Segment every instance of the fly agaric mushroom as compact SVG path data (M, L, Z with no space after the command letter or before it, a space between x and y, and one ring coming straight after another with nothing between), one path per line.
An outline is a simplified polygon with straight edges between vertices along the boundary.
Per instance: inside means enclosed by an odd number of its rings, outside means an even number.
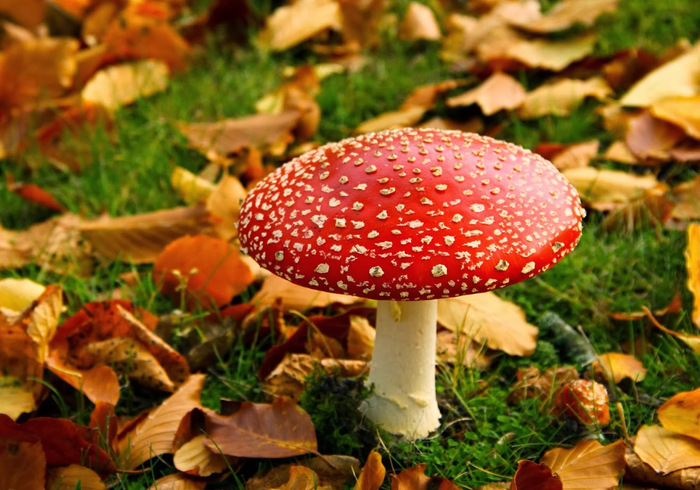
M294 283L319 290L344 293L378 300L375 344L369 378L375 392L364 407L365 415L389 431L411 440L425 437L439 426L440 414L435 395L435 367L437 299L495 290L542 273L574 249L581 235L583 213L577 191L549 161L516 145L475 134L444 130L407 128L367 134L322 146L290 161L257 184L242 205L239 226L240 244L261 266Z

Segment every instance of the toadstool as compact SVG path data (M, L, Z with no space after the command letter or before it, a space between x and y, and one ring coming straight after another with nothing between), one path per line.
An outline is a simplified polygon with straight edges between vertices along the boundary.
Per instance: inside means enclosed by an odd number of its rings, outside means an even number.
M489 291L513 284L544 272L575 248L581 235L583 210L576 190L552 164L540 156L518 146L476 134L447 130L406 128L362 135L319 147L288 162L256 184L242 205L239 224L240 244L262 267L296 284L320 290L344 293L377 300L376 338L368 382L374 385L374 393L364 406L366 416L389 431L411 440L425 437L439 426L440 414L435 395L435 362L437 299Z
M604 385L594 381L582 379L578 379L569 382L562 386L558 391L555 398L554 406L557 411L566 415L578 421L584 425L589 426L606 427L610 422L610 416L608 403L609 399L607 390Z

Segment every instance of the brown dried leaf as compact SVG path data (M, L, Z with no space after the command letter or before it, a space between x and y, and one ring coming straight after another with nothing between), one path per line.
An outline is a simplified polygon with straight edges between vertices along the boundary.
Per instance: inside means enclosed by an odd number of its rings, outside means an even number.
M289 479L285 484L270 490L333 490L331 487L319 484L317 475L311 469L304 466L294 465L288 469Z
M528 93L519 111L520 116L527 119L549 114L564 116L569 115L586 97L592 97L601 100L610 95L612 91L605 81L600 77L594 77L586 80L562 79L555 82L543 85Z
M438 361L457 366L465 366L471 369L486 369L491 361L485 356L483 346L478 345L465 335L447 330L442 330L437 333L437 342L436 347Z
M211 123L176 123L177 128L185 135L190 145L207 156L213 155L219 157L239 152L247 148L256 148L264 150L280 145L285 145L292 141L292 132L297 125L301 115L296 109L275 114L260 114L234 119L228 119Z
M676 433L657 425L652 426L644 425L638 432L635 439L634 448L635 453L640 457L642 461L650 466L656 471L662 474L667 474L681 469L693 467L700 467L700 440Z
M295 3L277 8L267 19L265 28L260 34L261 44L273 50L283 51L312 38L322 32L330 29L339 30L342 23L340 5L335 0L300 0Z
M670 158L669 151L685 137L684 131L675 125L660 119L655 118L651 113L645 111L640 114L631 118L628 123L628 128L625 138L625 142L627 146L634 155L641 159L648 159L667 160Z
M523 86L515 79L509 75L501 72L496 72L476 88L459 95L452 97L447 100L447 105L453 107L470 105L476 103L481 109L484 115L489 116L501 110L508 110L515 109L521 106L525 100L526 96L526 92Z
M204 490L207 484L207 480L195 479L182 473L175 473L160 478L154 482L154 484L147 490Z
M4 316L0 316L0 371L3 375L2 380L3 385L0 391L0 398L2 402L0 412L9 415L13 420L26 411L34 410L36 401L40 399L43 389L41 381L43 377L43 364L37 361L37 347L21 325L14 323L8 322ZM30 399L27 393L31 395Z
M571 366L553 367L546 369L542 374L537 367L532 366L528 368L519 368L517 372L517 380L508 396L508 402L519 402L526 399L531 399L535 398L543 401L550 400L562 385L579 378L579 374L575 367Z
M415 106L395 111L390 111L363 122L355 130L355 134L361 134L380 131L388 129L407 127L413 126L421 120L427 111L426 107Z
M23 490L33 490L45 488L46 458L39 438L30 434L23 434L21 438L12 437L7 431L6 417L0 413L0 433L4 437L0 437L0 488Z
M551 469L543 464L538 464L528 460L522 460L518 462L518 466L510 488L512 490L563 490L561 478L557 475L553 474Z
M689 137L700 139L700 95L696 95L692 97L679 97L663 99L653 103L650 108L651 114L658 118L669 122L681 127Z
M55 334L63 307L63 296L62 287L55 285L49 285L40 296L32 305L30 309L25 311L22 316L26 321L26 332L36 345L37 361L43 363L48 356L49 350L49 344Z
M43 22L46 11L46 2L43 0L29 0L25 2L18 2L15 0L0 0L0 13L4 16L6 16L18 24L29 29L35 29Z
M176 450L174 454L173 461L174 466L180 471L194 476L207 477L225 471L228 467L227 459L218 452L213 452L206 446L204 442L208 437L204 434L200 434L191 439Z
M491 292L438 300L438 323L454 332L459 332L480 343L485 343L489 348L503 351L510 355L526 356L533 353L536 345L537 327L526 322L524 313L517 305L501 299Z
M625 468L625 443L621 440L605 446L594 440L584 440L579 441L572 449L557 448L546 452L540 461L552 469L552 472L560 477L565 490L596 490L617 487Z
M614 381L616 384L621 382L623 379L628 378L635 382L640 382L645 378L647 371L643 364L632 355L614 352L599 355L598 359L593 363L594 370L598 373L602 374L606 379Z
M211 227L209 212L203 206L181 207L124 217L113 218L103 217L93 221L81 223L80 232L93 246L97 252L108 259L130 261L137 263L145 263L154 262L167 244L180 237L190 234L194 235L208 232Z
M353 457L338 455L325 455L300 460L294 463L276 466L262 476L253 476L246 481L246 490L268 490L274 488L280 488L294 479L290 479L290 475L299 474L299 467L307 468L315 474L318 488L336 489L347 488L346 483L359 472L359 461ZM295 465L298 469L294 470Z
M561 171L573 168L587 167L593 159L597 156L600 144L598 140L589 141L568 145L561 151L551 158L552 163Z
M183 416L195 408L201 408L200 395L206 377L202 374L196 374L191 376L177 391L160 405L151 410L146 416L137 419L136 423L123 427L117 437L117 452L128 457L123 463L123 469L134 469L151 458L159 455L172 453L174 436Z
M399 29L399 34L402 39L413 41L423 40L432 41L439 41L442 36L438 23L432 10L426 5L414 1L409 4Z
M79 488L82 490L105 490L106 486L102 479L96 472L89 468L75 464L66 466L49 468L47 472L47 483L46 487L55 490L72 490Z
M358 478L353 490L379 490L384 481L386 473L386 470L382 462L381 454L373 450L369 455Z
M689 181L679 184L672 189L673 198L676 204L672 212L672 217L677 220L686 221L700 218L700 176ZM700 318L700 316L694 316L694 318Z
M14 376L0 375L0 413L7 415L13 420L17 420L21 414L31 412L37 408L36 401L32 389L33 383L29 382L29 384L24 380ZM0 339L2 339L2 333L0 330ZM5 363L0 363L0 366Z
M622 106L647 107L661 100L676 97L693 97L697 95L697 80L700 75L700 42L691 49L682 55L652 71L633 86L619 101Z
M658 417L663 427L676 433L681 434L700 440L700 427L697 422L700 418L700 388L692 391L678 393L672 397L659 408L657 412Z
M683 490L695 490L700 483L700 468L686 468L664 475L659 474L650 466L646 464L633 452L628 449L625 455L627 466L625 474L625 480L632 480L637 482L641 482L644 486L631 486L632 484L623 483L623 490L649 490L651 485L655 488L669 488Z
M244 401L239 409L232 416L222 416L215 414L207 414L207 432L211 439L204 442L213 451L219 451L225 455L252 458L283 458L317 452L317 446L315 430L309 415L292 400L288 398L276 398L272 404L258 404Z
M631 151L625 142L617 140L613 142L606 150L602 158L616 162L630 164L634 165L640 162Z
M155 60L145 60L111 66L98 71L86 84L81 93L82 101L99 104L110 110L115 110L120 107L131 103L140 98L146 97L165 90L168 84L170 75L168 67L164 62Z
M597 210L604 211L613 210L643 195L645 191L652 189L659 184L654 175L634 175L626 172L586 167L566 170L563 173L571 183L575 186L584 202Z
M373 351L376 334L376 330L364 316L350 316L350 327L347 340L347 352L350 357L356 359L370 359Z
M237 236L237 226L241 203L248 193L238 178L230 175L226 174L217 184L213 191L206 200L206 208L211 213L215 228L219 238L228 241Z
M391 475L391 490L428 490L434 488L441 490L457 490L457 487L452 482L440 477L429 477L425 475L426 464L420 464L416 466L403 471L397 475Z

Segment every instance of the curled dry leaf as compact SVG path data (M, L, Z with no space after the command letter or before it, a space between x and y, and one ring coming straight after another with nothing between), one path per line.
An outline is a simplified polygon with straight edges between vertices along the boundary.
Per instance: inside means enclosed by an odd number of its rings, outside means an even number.
M336 489L347 488L347 482L359 472L359 461L351 456L335 455L323 455L299 460L294 463L276 466L262 476L255 475L246 481L246 490L268 490L274 488L288 488L284 486L294 481L293 475L298 475L302 472L316 477L315 482L318 487L313 487L309 490L316 488ZM312 473L308 473L299 468L305 468Z
M170 73L168 67L164 62L155 60L145 60L111 66L97 72L87 83L81 93L82 101L99 104L110 110L115 110L120 107L131 103L140 98L147 97L159 92L164 91L167 87Z
M679 97L664 99L654 102L651 106L650 111L656 117L674 124L682 128L687 135L696 139L700 139L700 95L696 95L692 97Z
M429 477L425 475L426 465L420 464L416 466L403 471L397 475L391 475L391 490L428 490L432 488L437 488L440 490L457 490L458 487L453 483L441 477Z
M190 234L194 235L209 232L212 226L209 213L204 206L190 206L163 210L131 216L114 218L103 217L93 221L81 223L80 232L92 245L99 254L108 259L129 261L137 263L147 263L154 262L165 246L177 238Z
M28 201L53 211L60 212L65 212L66 209L50 192L35 184L27 184L19 182L15 182L8 174L7 183L7 189L21 198Z
M261 308L267 306L272 305L277 298L282 298L283 302L282 306L287 310L295 310L304 311L311 308L323 308L336 303L344 305L350 305L363 301L359 298L354 296L332 293L328 293L310 289L289 282L275 275L271 275L266 277L260 289L251 300L250 303L256 305Z
M496 72L477 87L462 94L447 99L447 105L452 107L459 106L465 106L473 104L478 104L484 115L489 116L501 110L508 110L515 109L521 106L526 98L526 92L523 86L514 78L507 74L500 72Z
M416 2L411 2L408 7L399 29L400 38L413 41L423 40L432 41L439 41L442 36L438 23L432 10L426 5Z
M277 8L267 19L265 28L260 34L261 44L271 49L280 51L285 50L312 38L321 32L331 29L340 29L342 22L341 12L339 4L333 0L301 0L292 4Z
M222 177L206 200L206 208L211 213L213 224L219 238L228 241L237 236L237 226L241 203L248 193L238 178L227 174Z
M665 429L700 440L700 427L697 422L700 418L700 388L692 391L678 393L672 397L659 408L657 412L658 418Z
M625 443L621 440L605 446L594 440L581 440L571 449L556 448L546 452L540 461L551 468L552 472L560 477L564 488L568 490L596 490L617 487L625 468Z
M353 490L379 490L384 481L386 473L386 470L382 462L381 455L376 451L372 451L369 455L358 478Z
M641 362L632 355L614 352L599 355L593 365L595 372L614 382L619 384L623 379L628 378L635 382L640 382L645 378L647 371Z
M629 119L627 132L625 138L626 145L635 156L641 159L654 159L664 161L669 159L670 155L669 151L675 147L685 136L683 130L675 125L660 119L655 118L647 111L643 111L642 113Z
M79 488L82 490L105 490L106 486L98 474L90 468L76 464L66 466L50 468L47 473L47 483L46 487L55 490L72 490Z
M204 443L207 438L205 434L200 434L191 439L178 448L175 452L173 458L173 465L180 471L194 476L207 477L225 471L228 467L227 459L219 453L212 452Z
M542 34L565 30L577 24L581 24L589 26L602 14L615 11L620 0L588 0L584 3L577 0L564 0L554 5L545 15L536 19L525 22L517 18L512 19L511 23L524 30L530 32Z
M562 480L558 475L554 475L549 467L543 464L538 464L528 460L520 460L509 490L563 490Z
M692 97L697 95L697 78L700 71L700 42L684 54L652 71L634 85L619 101L622 106L643 107L648 107L660 100L676 97Z
M564 79L543 85L528 93L519 110L519 115L525 119L538 117L550 114L561 116L567 116L588 97L592 97L600 101L610 95L612 91L605 81L599 77L593 77L586 80Z
M196 479L182 473L176 473L159 478L154 483L148 490L204 490L207 484L207 481L202 479Z
M205 376L201 374L196 374L191 376L177 391L160 405L142 415L132 423L123 427L117 437L116 446L117 452L125 458L123 465L123 469L133 469L152 458L164 454L170 454L173 450L173 441L181 420L190 411L195 408L202 408L200 400L201 391L204 384Z
M510 355L523 356L532 354L536 346L537 328L526 321L524 312L515 304L501 299L491 292L438 300L438 323L451 331L460 333L481 343L485 343L489 348L502 351Z
M245 290L253 282L254 277L248 263L243 260L238 249L223 240L205 235L184 236L167 245L155 262L153 271L154 279L161 292L169 296L177 305L183 298L190 309L201 307L205 309L215 306L220 307L230 302L232 298ZM206 253L200 252L206 249Z
M700 441L691 437L676 433L657 425L652 426L644 425L638 432L635 439L634 450L643 462L647 464L660 474L667 474L681 469L693 467L700 467Z
M600 145L598 139L565 146L565 147L559 152L551 158L552 163L561 171L573 168L579 168L588 166L593 159L597 156Z

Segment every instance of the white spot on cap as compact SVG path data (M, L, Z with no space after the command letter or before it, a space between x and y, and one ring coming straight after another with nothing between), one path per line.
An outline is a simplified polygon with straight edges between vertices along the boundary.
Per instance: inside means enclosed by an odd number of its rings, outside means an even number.
M482 212L485 210L485 206L482 204L476 203L471 205L470 209L474 212L479 213L477 212Z
M358 201L357 201L353 203L352 208L353 210L357 211L361 210L364 206L364 204Z
M346 219L344 218L335 218L335 226L341 228L347 227L346 226Z
M328 273L330 268L328 264L325 263L321 263L323 264L319 264L315 269L315 272L320 274L324 274Z
M369 272L370 276L375 277L381 277L385 274L382 268L378 266L375 266L370 268Z
M386 219L388 218L388 214L385 209L383 211L379 213L376 217L379 219Z
M495 268L500 271L506 271L508 268L509 267L509 263L506 261L502 259L496 264Z
M523 274L527 274L534 270L535 266L535 262L533 261L526 263L525 265L521 271Z
M282 251L277 251L275 254L275 260L280 261L284 260L284 252Z
M446 275L447 273L447 268L445 265L439 264L434 266L433 266L431 270L431 273L433 277L441 277Z

